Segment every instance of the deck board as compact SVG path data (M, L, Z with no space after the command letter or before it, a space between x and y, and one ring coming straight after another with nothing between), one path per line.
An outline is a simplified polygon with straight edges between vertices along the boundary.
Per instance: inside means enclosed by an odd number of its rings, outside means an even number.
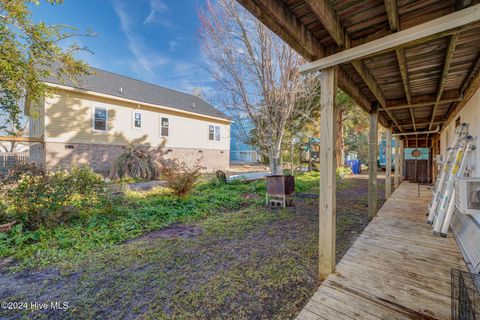
M431 226L426 224L425 212L431 197L431 190L422 186L418 195L418 186L404 181L380 209L377 217L372 220L338 264L335 272L324 281L304 308L297 316L298 320L331 319L370 319L374 320L385 319L451 319L450 298L451 268L467 270L463 258L453 237L441 238L433 236Z

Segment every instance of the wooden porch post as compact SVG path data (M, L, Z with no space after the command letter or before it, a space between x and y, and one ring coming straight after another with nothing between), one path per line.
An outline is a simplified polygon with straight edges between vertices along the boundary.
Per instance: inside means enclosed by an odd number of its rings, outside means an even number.
M377 206L377 164L378 132L378 106L376 103L372 105L372 111L369 115L369 178L368 201L368 215L372 218L376 216Z
M395 166L394 179L394 188L397 189L399 185L400 167L400 140L398 136L395 136L395 157L394 162Z
M399 169L400 175L400 183L402 183L404 179L404 163L405 158L404 151L404 147L403 140L401 140L400 143L400 171Z
M385 199L388 199L391 195L392 190L391 189L391 173L392 169L391 165L392 155L392 148L391 144L392 136L392 129L390 126L386 131L386 152L385 183Z
M432 162L431 160L432 165L431 176L431 181L433 182L437 175L437 166L436 155L439 154L439 150L437 150L438 142L437 144L438 138L438 134L435 134L431 139L431 144Z
M337 68L333 67L322 70L320 77L321 96L320 99L321 108L320 129L320 173L319 206L319 273L320 279L325 279L330 273L334 272L335 264L336 220L336 149L336 102L335 102L337 86Z

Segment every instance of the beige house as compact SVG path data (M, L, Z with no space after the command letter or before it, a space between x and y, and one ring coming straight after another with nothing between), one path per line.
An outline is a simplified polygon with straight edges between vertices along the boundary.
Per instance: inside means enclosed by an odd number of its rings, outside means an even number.
M33 117L33 110L27 110L27 116L30 116L30 138L41 138L42 143L32 144L30 150L31 160L42 164L51 169L87 165L99 172L106 173L122 151L124 146L130 143L154 149L166 140L165 148L170 150L169 156L178 158L191 165L198 160L205 171L227 169L229 164L230 120L222 113L198 97L101 70L92 68L92 74L84 77L75 84L62 84L51 78L45 82L58 90L54 94L47 97L35 112L40 116Z

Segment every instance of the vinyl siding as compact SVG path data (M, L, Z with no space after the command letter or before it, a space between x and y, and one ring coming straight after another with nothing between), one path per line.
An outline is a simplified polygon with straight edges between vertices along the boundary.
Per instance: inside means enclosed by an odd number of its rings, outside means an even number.
M44 135L44 124L45 126L44 119L45 121L44 112L44 101L42 100L41 104L37 106L32 111L32 107L31 107L26 110L26 116L28 117L29 123L28 121L29 131L29 136L32 137L38 138ZM33 113L35 113L35 116L33 116Z
M226 121L209 119L201 116L187 115L178 112L134 104L111 99L96 97L76 92L59 91L58 93L46 99L45 108L45 141L50 142L75 143L89 143L123 145L129 143L157 146L162 142L160 120L163 116L169 119L169 135L167 139L166 147L229 150L230 136L230 124ZM93 131L93 116L95 107L105 107L108 111L107 132ZM209 125L220 126L221 137L219 141L209 141L208 136ZM142 128L134 128L133 122L133 110L142 112Z

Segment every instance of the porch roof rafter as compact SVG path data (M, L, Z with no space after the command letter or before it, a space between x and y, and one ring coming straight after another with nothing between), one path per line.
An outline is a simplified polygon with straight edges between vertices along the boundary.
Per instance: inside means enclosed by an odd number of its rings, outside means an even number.
M417 1L404 2L393 0L365 0L360 2L347 0L237 0L268 27L311 62L304 64L301 69L305 72L316 71L338 65L339 87L352 97L366 112L371 112L373 103L378 103L379 121L385 127L393 126L397 133L420 132L426 128L416 123L431 122L426 129L430 130L440 120L449 122L480 86L479 61L480 57L480 5L478 1L447 2L443 0ZM432 99L422 100L416 98L429 95Z
M337 47L342 48L349 47L350 43L348 33L344 32L344 28L338 16L337 16L327 0L308 0L306 1L314 13L330 35L335 40ZM386 107L386 100L384 95L374 77L362 61L351 61L351 64L370 90L382 107ZM398 130L403 131L403 128L399 125L395 116L387 110L385 111L396 126Z
M405 93L405 95L408 105L412 104L411 103L411 94L409 82L408 71L405 53L403 48L396 48L396 54L399 68ZM400 26L399 19L398 9L396 0L386 0L384 1L387 13L387 14L391 32L396 32L400 30ZM409 110L412 123L415 132L417 129L415 123L415 119L413 110L410 106Z
M319 56L322 57L326 56L326 50L310 31L295 16L282 0L268 0L264 1L258 0L236 0L243 6L280 37L307 60L310 61ZM342 68L338 68L338 86L349 95L356 103L366 111L370 113L372 102L358 86L348 73L345 72ZM322 7L321 0L317 9L321 11L324 10L322 14L327 18L338 19L332 16L333 12L329 12L327 7ZM337 39L343 39L342 43L348 43L349 41L342 32L335 31ZM384 127L389 125L388 121L380 114L379 121ZM369 77L368 73L365 77ZM318 1L311 1L313 3Z
M389 35L342 51L303 65L300 70L302 72L308 72L319 71L326 68L345 63L362 59L404 47L408 47L423 41L428 41L454 33L458 33L462 27L472 24L480 20L480 4L472 6L424 23Z

